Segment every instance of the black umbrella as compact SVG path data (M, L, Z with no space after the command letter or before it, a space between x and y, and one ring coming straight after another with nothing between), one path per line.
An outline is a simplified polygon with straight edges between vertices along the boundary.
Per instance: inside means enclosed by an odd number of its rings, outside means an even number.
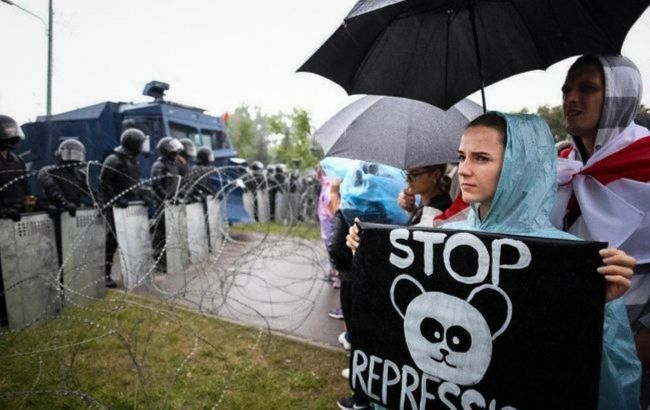
M512 75L535 69L545 69L554 63L574 55L619 53L628 30L649 5L649 0L368 0L360 0L337 30L298 71L311 72L321 75L339 84L350 94L369 94L397 96L420 100L446 109L471 93Z

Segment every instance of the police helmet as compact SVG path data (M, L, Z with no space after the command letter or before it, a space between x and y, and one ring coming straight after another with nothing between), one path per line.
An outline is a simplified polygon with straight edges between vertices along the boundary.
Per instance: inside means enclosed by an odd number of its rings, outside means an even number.
M186 156L191 157L196 157L197 155L197 150L195 145L191 139L187 138L183 138L179 140L183 147L182 153Z
M214 157L213 153L211 149L207 147L202 147L198 149L197 154L197 161L198 163L203 165L207 165L213 162L214 161Z
M79 141L75 139L67 139L62 141L54 155L61 161L76 161L81 162L85 161L85 155L86 151L84 145Z
M128 128L121 134L120 141L120 145L131 153L135 155L139 154L141 152L149 152L149 137L145 135L142 131L136 128Z
M264 170L264 166L262 162L260 161L254 161L251 165L250 167L251 171L255 172L259 172L263 170Z
M178 154L183 150L183 146L178 139L171 137L165 137L160 139L156 147L162 156L169 157L174 157Z
M15 120L8 116L4 115L0 115L0 149L13 148L21 139L25 139L21 129L18 125Z

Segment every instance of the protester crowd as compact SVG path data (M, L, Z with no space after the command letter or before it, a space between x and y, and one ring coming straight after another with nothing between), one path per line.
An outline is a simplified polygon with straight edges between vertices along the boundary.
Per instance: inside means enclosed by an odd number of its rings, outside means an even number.
M629 409L646 408L650 403L650 245L649 194L650 170L650 130L635 122L642 95L641 74L632 61L619 55L584 55L572 65L562 86L563 106L569 140L556 146L547 124L537 115L514 115L490 111L469 122L461 138L457 163L427 165L405 170L405 188L393 200L409 215L406 225L574 240L593 240L609 243L609 248L601 250L602 265L598 270L607 282L604 331L599 394L599 409ZM322 186L319 209L322 237L330 256L327 277L338 275L341 279L341 312L332 312L330 316L343 319L345 324L339 340L348 351L356 336L349 332L354 292L355 265L354 254L362 241L358 222L376 221L376 216L357 212L355 219L345 217L346 194L339 191L342 180L326 172L321 176ZM373 406L369 399L356 392L337 401L340 409L363 409ZM386 213L381 223L396 223ZM459 187L459 195L453 194L455 184ZM345 369L342 376L349 378L349 369Z

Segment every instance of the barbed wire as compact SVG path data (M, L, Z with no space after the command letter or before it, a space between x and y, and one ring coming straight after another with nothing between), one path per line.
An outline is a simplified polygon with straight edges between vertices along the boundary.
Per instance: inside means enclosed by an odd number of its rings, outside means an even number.
M0 257L3 281L2 298L7 308L8 327L0 328L0 360L35 368L32 380L19 385L0 381L0 401L20 398L20 405L25 406L29 397L50 396L75 397L90 407L107 408L112 403L103 403L94 393L77 389L75 362L82 349L105 340L114 340L122 354L128 358L138 380L137 394L142 395L145 405L151 402L152 377L147 371L147 352L155 334L154 328L166 323L193 342L165 383L173 386L178 384L183 373L197 358L203 349L207 349L224 361L227 372L223 377L223 387L212 408L220 408L238 372L247 371L253 363L238 364L229 359L222 348L210 342L203 329L196 329L185 317L187 310L207 317L218 316L260 328L249 352L263 354L269 344L261 342L274 331L293 333L309 319L326 284L322 279L326 271L326 260L321 241L299 237L300 229L316 226L314 188L310 186L302 191L286 182L279 183L266 176L253 175L236 166L215 167L190 181L175 176L174 192L166 198L157 197L151 186L170 176L163 176L142 180L108 198L97 197L98 184L91 176L107 168L97 161L49 166L48 171L75 168L83 169L85 181L81 183L50 173L56 182L72 187L85 198L85 206L79 207L74 218L61 208L54 213L42 199L18 222L0 219L3 229L25 230L26 243L37 245L32 249L19 249L17 235L0 236ZM145 266L137 267L140 273L135 283L128 283L125 270L134 257L126 247L118 246L113 275L122 285L118 292L104 296L105 244L106 234L115 235L121 246L120 230L105 221L113 217L118 201L140 190L152 195L146 224L149 237L163 224L165 229L161 249L152 249L152 242L139 244L143 252L153 255ZM208 250L207 257L174 272L160 273L157 268L168 254L184 252L186 260L193 257L188 236L188 224L199 224L213 230L205 233L209 243L199 244L201 252ZM264 220L251 222L252 230L233 229L226 218L228 204L242 191L246 201L253 201L252 215ZM44 386L44 358L56 352L65 352L67 364L62 363L58 383ZM205 181L222 181L215 193L196 202L186 201ZM47 337L26 346L14 344L40 326L47 326ZM22 181L34 182L40 170L30 170L0 186L0 194ZM188 220L171 212L177 208L185 211L190 205L203 209L203 220ZM135 312L138 319L128 329L122 326L126 312ZM12 296L18 292L29 296L20 307ZM38 215L41 226L31 232L27 226ZM12 312L21 312L26 319L12 323ZM42 260L41 270L30 272L25 270ZM75 226L69 233L61 228L64 221ZM210 216L219 221L217 226L210 226ZM60 230L58 239L52 240L56 229ZM289 270L277 269L284 263ZM218 216L208 215L215 208Z

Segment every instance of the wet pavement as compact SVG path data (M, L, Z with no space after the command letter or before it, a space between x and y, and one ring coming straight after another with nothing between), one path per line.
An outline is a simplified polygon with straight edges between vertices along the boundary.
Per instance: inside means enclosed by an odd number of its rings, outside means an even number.
M310 341L340 348L337 338L343 329L343 321L330 318L327 312L339 306L339 291L332 288L331 283L323 280L327 263L326 251L321 241L312 241L292 237L266 236L255 234L236 234L221 248L218 258L214 255L207 261L192 266L183 273L155 274L152 280L136 292L180 304L196 310L250 326L261 327Z

